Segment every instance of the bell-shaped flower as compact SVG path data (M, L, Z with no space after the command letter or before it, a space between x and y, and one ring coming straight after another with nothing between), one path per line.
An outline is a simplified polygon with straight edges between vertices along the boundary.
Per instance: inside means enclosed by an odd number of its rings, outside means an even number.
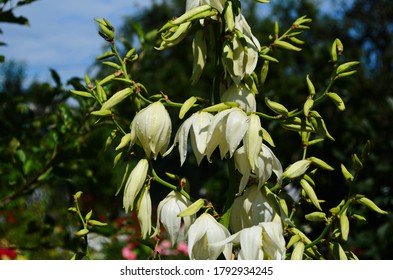
M226 239L230 236L229 231L221 224L216 221L209 213L204 213L195 220L195 221L190 227L188 233L188 250L190 259L207 260L216 260L222 252L227 259L231 258L232 244L223 244L219 246L211 246L212 243L216 243Z
M259 167L258 157L262 147L262 128L259 116L255 114L250 114L249 119L249 126L247 131L244 137L243 142L246 155L252 171L257 167Z
M195 113L186 120L179 128L177 132L174 140L174 144L168 150L164 155L166 155L170 153L178 141L179 145L179 150L181 166L184 163L188 153L187 142L190 133L191 139L191 143L192 149L199 165L205 155L208 133L208 129L213 118L213 115L207 112L200 111Z
M206 4L211 6L221 13L223 11L224 7L224 0L187 0L186 3L186 12L190 10L199 6L206 5Z
M263 222L271 222L276 214L275 212L269 203L265 194L261 190L260 188L254 185L245 190L243 194L235 198L232 207L230 219L230 227L233 232L237 232L245 228L257 225Z
M231 41L224 43L222 58L225 70L229 73L232 79L236 84L240 84L241 80L246 76L251 75L256 68L259 56L260 44L256 37L252 34L251 29L243 15L239 13L235 18L234 26L236 31Z
M123 207L125 208L126 214L129 210L133 210L135 198L136 198L143 186L145 182L149 165L147 159L141 159L134 168L131 172L127 180L124 191L123 202Z
M161 102L154 102L137 113L131 124L131 145L138 141L142 146L148 158L152 156L155 160L158 154L159 153L164 154L168 146L170 139L172 127L171 119L167 111Z
M240 260L263 260L265 259L280 260L284 259L286 250L285 245L285 240L283 236L283 231L281 223L273 222L267 222L247 228L245 228L229 237L225 240L212 244L213 247L220 247L226 244L239 243L241 248L238 252L237 257Z
M247 113L255 112L256 110L256 101L255 96L245 85L241 83L237 86L234 82L227 90L225 90L221 97L221 101L224 102L236 102L240 105L239 106L238 108L242 109Z
M206 153L207 158L210 162L210 157L213 152L218 145L220 151L221 158L224 158L228 151L231 157L242 140L247 133L249 126L249 118L246 113L242 110L238 108L231 108L220 112L215 115L211 122L208 133Z
M282 176L283 171L281 163L268 146L263 143L261 149L258 155L256 167L253 171L252 169L244 146L237 149L234 155L235 161L235 167L242 175L239 187L239 192L242 192L247 184L250 176L256 177L258 181L258 187L262 186L271 176L273 172L276 175L278 180L280 180Z
M144 240L150 234L152 226L151 224L152 206L149 189L149 187L146 187L143 192L141 196L140 201L138 206L137 215L140 224L141 232L141 236Z
M168 233L170 237L172 246L174 245L178 239L181 228L182 222L183 220L184 226L184 235L185 237L190 226L195 220L195 215L188 216L184 217L177 216L182 212L189 206L192 204L189 200L177 191L171 191L159 204L157 210L157 224L156 229L152 237L156 236L160 231L160 222L162 223L165 229Z

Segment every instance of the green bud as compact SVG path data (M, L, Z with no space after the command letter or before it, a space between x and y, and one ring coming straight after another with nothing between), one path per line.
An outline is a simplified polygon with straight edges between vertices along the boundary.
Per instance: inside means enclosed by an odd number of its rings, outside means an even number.
M345 203L345 202L346 201L342 200L339 205L335 207L330 209L329 211L334 215L336 215L340 212L341 208Z
M102 105L101 110L108 110L115 106L116 105L121 102L131 94L132 92L131 88L128 87L124 89L117 92L108 100Z
M310 111L311 120L314 127L320 134L328 138L333 141L334 141L334 139L330 134L327 129L326 125L324 121L320 115L317 111Z
M115 69L116 70L120 70L121 68L122 67L118 64L110 61L104 61L106 62L102 62L102 64L106 65Z
M337 48L337 44L336 40L335 40L332 45L331 48L331 58L332 62L337 62L338 60Z
M275 147L274 141L273 140L270 134L262 127L261 126L262 130L262 139L268 143L273 147Z
M105 226L108 224L106 223L95 220L89 220L88 223L90 226Z
M271 56L264 54L260 54L262 55L258 55L263 59L271 62L279 63L279 61L275 58Z
M76 200L80 198L83 193L82 191L78 191L75 195L74 193L74 200Z
M92 94L88 92L75 90L70 90L70 92L76 95L78 95L84 97L90 98L94 98Z
M101 60L115 56L115 53L113 52L105 52L105 53L97 57L96 56L96 60Z
M77 209L74 207L70 207L67 209L69 212L76 213L77 213Z
M322 211L322 209L319 203L319 201L316 195L314 190L310 184L304 179L301 179L300 182L301 186L305 192L308 197L309 197L311 201L318 210Z
M308 160L310 160L313 164L322 169L332 171L335 169L322 160L318 158L314 157L309 157Z
M315 182L314 181L309 175L305 174L303 175L303 179L307 180L314 188L315 186Z
M193 96L192 96L184 102L179 112L179 119L183 119L185 115L193 105L194 105L197 100L197 98Z
M118 77L116 76L120 76L117 74L111 74L107 76L101 80L100 80L98 84L101 84L99 85L103 86L114 79Z
M286 116L288 115L288 109L283 105L277 102L272 101L267 97L265 97L265 102L268 107L274 112L281 115Z
M324 94L329 97L335 104L340 111L344 111L345 109L345 105L342 99L337 93L332 92L328 92Z
M195 214L204 206L205 202L206 201L202 198L199 199L193 203L182 212L177 215L179 217L185 217L190 216Z
M292 36L289 37L289 38L292 43L293 41L293 43L301 45L305 44L305 41L304 41Z
M96 111L91 112L92 115L101 116L108 116L112 114L113 113L109 110L104 110L100 109L102 110Z
M76 236L81 237L86 236L89 232L89 230L87 229L82 229L74 233Z
M303 108L305 117L306 116L308 116L310 111L314 104L314 100L310 97L308 99L307 97L306 103L305 101Z
M114 32L111 30L105 25L101 23L99 24L102 31L107 37L107 39L112 40L114 39Z
M124 135L121 140L119 144L115 149L117 151L127 146L131 141L131 133L128 133Z
M346 260L348 259L345 253L345 252L341 246L338 242L334 242L334 243L330 245L331 248L333 252L335 259L340 260Z
M380 214L388 214L388 212L381 209L372 201L369 199L365 197L361 197L357 199L357 201L358 203L365 206L371 210L376 212Z
M313 212L305 215L306 220L313 222L327 221L326 220L326 214L323 212Z
M84 76L86 87L89 87L87 88L92 89L93 87L93 86L89 77L88 74L85 74Z
M165 175L169 178L173 180L178 180L179 179L178 175L172 174L168 172L165 172Z
M358 70L354 70L352 71L344 72L336 75L335 79L337 79L347 77L352 75L358 72L356 71Z
M319 139L315 139L308 142L308 146L314 145L319 143L325 140L322 138L317 138Z
M302 260L303 258L304 248L305 250L305 244L301 241L299 241L296 245L291 255L291 260Z
M275 36L278 37L279 35L279 25L277 19L275 22L275 29L274 27Z
M288 249L296 243L300 241L301 240L301 236L297 234L296 235L292 235L292 236L288 242L286 246L287 250Z
M266 80L269 69L269 60L265 60L261 69L260 76L260 84L263 85L264 85L264 84Z
M346 214L347 213L343 213L340 217L340 224L342 239L347 242L349 231L350 226L348 218Z
M296 18L296 21L292 24L296 26L296 25L300 25L305 23L309 23L313 20L309 18L308 19L306 15L305 15L301 17L300 16L297 20Z
M85 218L86 222L87 221L91 218L93 212L92 211L91 209L86 215Z
M345 72L354 66L359 64L361 62L357 61L352 61L350 62L349 62L339 65L336 71L336 74L344 73Z
M275 40L277 41L274 41L274 45L277 47L288 50L295 51L301 51L301 48L295 46L287 42L279 40Z
M363 168L363 164L357 155L358 154L352 154L352 161L355 169L358 170L362 169Z
M172 21L171 22L172 25L177 25L181 24L185 22L189 22L194 20L201 19L213 16L217 14L216 10L214 8L207 4L199 6L189 10L181 16L177 18Z
M341 171L345 179L345 180L349 181L353 181L354 180L354 176L348 171L344 164L341 164Z
M303 232L298 229L294 227L287 229L292 233L300 236L303 241L304 241L306 245L307 244L311 243L311 241Z
M123 153L124 152L121 152L117 154L114 159L114 167L115 167L121 158Z
M363 223L367 222L366 218L363 216L356 214L352 214L351 217L352 218L357 221L361 222L365 222Z
M96 83L96 87L95 94L100 103L102 103L106 101L107 99L107 95L105 91L102 86L98 83Z
M218 112L235 107L237 107L239 106L237 102L225 102L223 103L219 103L208 107L203 109L202 111L209 112Z
M306 172L309 167L311 163L311 161L307 160L300 160L288 166L285 170L283 174L283 176L284 178L293 179L301 176Z
M309 75L307 75L306 77L307 87L308 85L309 94L313 97L315 94L316 93L315 88L312 82L309 77Z
M125 57L129 59L130 58L135 54L136 50L137 49L133 48L131 49L126 53Z

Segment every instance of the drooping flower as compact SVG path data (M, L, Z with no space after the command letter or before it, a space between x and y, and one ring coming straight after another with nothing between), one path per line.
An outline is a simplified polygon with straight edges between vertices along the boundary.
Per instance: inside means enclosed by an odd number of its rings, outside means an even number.
M130 174L127 180L124 191L123 202L123 207L125 208L126 214L130 209L132 212L134 205L134 201L144 184L146 179L148 168L148 161L145 159L141 159L134 168Z
M221 224L216 221L209 213L204 213L195 220L195 221L190 227L188 234L188 250L190 259L209 260L216 260L222 252L228 260L231 256L232 244L223 244L219 246L211 246L212 243L216 243L226 239L230 236L229 231Z
M250 164L249 159L244 146L237 149L234 155L236 168L242 175L239 187L239 192L242 192L247 184L248 181L251 175L252 176L256 177L258 181L258 187L262 186L271 176L273 172L277 177L279 181L282 176L283 171L281 163L268 146L263 143L261 149L258 155L256 167L253 171Z
M164 154L168 146L170 139L172 127L171 119L167 111L161 102L154 102L137 113L131 124L131 145L135 144L138 141L142 146L148 158L152 156L155 160L158 154Z
M206 5L206 4L211 6L221 13L223 11L224 7L224 0L187 0L186 3L186 12L190 10L199 6Z
M239 260L261 260L265 259L280 260L284 259L286 250L285 245L285 240L283 236L283 231L281 223L273 222L266 222L251 227L245 228L226 239L220 242L210 244L214 247L220 247L226 244L239 243L241 248L236 255Z
M245 228L257 225L263 222L271 222L275 216L275 212L269 203L266 197L258 186L254 185L245 190L245 192L240 196L236 197L233 203L230 219L230 225L232 232L237 232Z
M237 86L234 82L227 90L225 90L221 97L221 101L224 102L236 102L240 105L239 106L238 108L242 109L247 113L255 112L256 110L256 101L255 96L245 85L241 83Z
M192 223L195 219L195 215L188 216L184 217L178 217L178 213L179 214L192 204L188 199L178 192L172 190L159 204L157 210L157 222L156 229L153 236L157 235L160 231L160 221L170 236L171 242L174 245L178 239L181 228L182 222L183 220L184 226L184 235L186 236L189 228Z
M175 137L173 146L169 148L165 155L169 154L175 145L179 142L179 147L180 161L182 166L187 156L187 141L190 133L191 139L191 143L192 149L199 165L205 154L207 142L208 133L208 129L210 125L213 115L207 112L199 111L190 116L179 128L177 132Z
M140 201L139 206L137 213L137 216L140 224L141 232L141 237L144 239L150 234L151 230L151 224L152 206L149 189L149 187L145 187Z
M238 108L233 108L224 110L216 114L212 120L208 132L206 152L207 159L210 160L210 156L216 148L218 146L220 150L221 159L228 153L228 150L231 157L242 140L247 133L249 126L249 118L246 113L242 110Z

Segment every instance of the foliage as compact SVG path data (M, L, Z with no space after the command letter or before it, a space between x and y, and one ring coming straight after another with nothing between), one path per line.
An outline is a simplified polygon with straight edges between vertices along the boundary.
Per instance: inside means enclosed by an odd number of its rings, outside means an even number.
M390 207L389 155L391 144L386 144L390 131L385 112L389 112L389 101L383 81L391 71L373 60L369 42L378 42L381 56L389 56L388 41L368 40L360 37L356 41L348 35L353 27L346 26L360 9L376 10L359 1L347 13L347 22L325 16L323 27L309 18L318 18L317 11L309 1L298 1L296 5L273 5L277 21L270 17L262 19L251 12L261 5L245 1L239 11L240 1L227 1L224 18L216 19L218 1L210 1L215 8L203 10L206 14L181 23L168 19L183 13L183 6L174 1L160 5L155 4L138 19L122 28L119 38L112 25L104 19L97 19L101 35L109 46L108 52L97 58L104 64L95 80L85 75L83 86L78 78L68 81L74 88L71 98L55 71L51 69L54 85L34 83L26 90L21 87L24 76L10 74L16 66L5 67L1 112L1 175L1 208L4 218L0 225L1 246L18 250L20 257L37 258L136 258L167 258L161 246L173 233L157 230L155 212L143 216L149 194L159 213L173 197L165 196L173 191L195 203L181 214L186 225L187 216L192 220L207 212L231 230L233 244L238 247L240 234L255 234L253 225L247 225L248 232L241 230L244 225L229 225L234 213L234 197L241 198L255 192L255 186L260 184L260 193L274 213L279 213L286 244L285 258L389 258L381 247L392 242L389 237L389 222L384 224L381 214L386 213L365 197L378 197L375 201L385 209ZM251 47L240 33L231 30L231 11L228 3L232 4L233 16L243 12L261 46L255 71L241 73L245 88L256 96L256 110L245 112L248 119L261 120L263 142L286 169L281 180L265 180L257 176L248 178L228 151L223 161L218 150L209 154L212 163L200 158L191 145L187 151L188 155L180 168L177 147L162 158L143 137L131 121L150 104L162 103L170 116L174 133L194 113L237 112L233 103L222 104L217 108L225 88L239 82L237 69L217 58L225 46L229 54L235 38L251 55ZM122 208L120 195L130 173L147 153L152 153L146 178L128 205L136 206L129 216ZM203 72L196 75L195 58L191 51L194 38L198 38L198 30L203 30L203 38L208 44ZM91 212L97 220L107 222L106 226L90 227ZM364 96L370 92L378 93L372 105ZM185 258L174 248L170 253L172 258ZM174 45L157 52L163 41ZM186 26L186 33L176 33L177 26ZM244 192L236 189L247 180ZM78 190L84 193L74 205ZM227 26L230 30L222 33L220 26ZM198 224L210 223L219 230L211 219ZM173 132L169 146L177 138ZM151 119L147 121L151 125L160 120ZM263 227L265 234L270 228L266 223ZM373 216L366 208L380 213ZM145 227L150 218L152 229ZM366 71L372 66L374 76ZM380 227L375 236L373 227ZM181 233L179 245L185 240ZM148 238L135 239L142 234ZM327 32L329 25L335 32ZM326 33L334 34L326 39ZM290 197L293 191L299 195ZM67 209L76 215L67 214Z

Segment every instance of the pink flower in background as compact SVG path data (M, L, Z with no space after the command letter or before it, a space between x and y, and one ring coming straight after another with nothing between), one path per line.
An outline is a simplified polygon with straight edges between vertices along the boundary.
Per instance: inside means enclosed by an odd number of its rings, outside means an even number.
M177 250L181 253L186 254L184 255L188 255L188 246L186 242L179 242L177 246Z
M168 240L163 240L159 245L158 244L157 251L160 255L167 256L172 254L176 254L171 248L171 242Z
M15 259L17 254L15 249L5 248L0 248L0 260L3 259Z
M122 249L122 255L125 259L130 260L135 260L137 259L137 255L133 250L135 247L135 245L131 243L130 243Z

